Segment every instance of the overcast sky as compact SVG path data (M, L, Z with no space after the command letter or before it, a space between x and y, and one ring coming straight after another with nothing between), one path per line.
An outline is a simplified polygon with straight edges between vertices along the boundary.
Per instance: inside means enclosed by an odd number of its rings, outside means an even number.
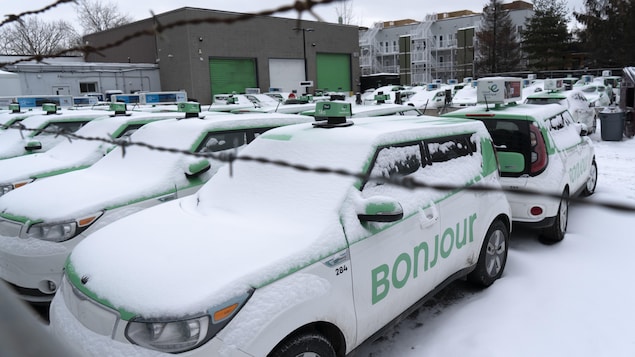
M483 7L490 0L451 0L447 1L427 0L416 0L404 1L408 6L395 6L397 2L384 0L352 0L354 24L371 27L374 22L404 19L422 20L428 14L467 10L481 12ZM295 0L269 0L265 1L249 0L160 0L146 1L114 0L100 0L116 4L120 12L128 14L135 20L143 19L151 16L151 12L158 14L182 7L194 7L247 13L273 9L292 4ZM0 8L0 15L15 14L40 9L56 1L48 0L10 1L5 0ZM74 22L76 17L72 11L72 2L59 5L56 9L51 11L43 19L63 19ZM337 22L336 4L331 4L315 6L315 11L324 21ZM570 11L584 11L583 0L566 1ZM297 13L293 11L276 15L282 17L296 17ZM316 20L312 15L305 13L301 19ZM504 0L505 4L512 0Z

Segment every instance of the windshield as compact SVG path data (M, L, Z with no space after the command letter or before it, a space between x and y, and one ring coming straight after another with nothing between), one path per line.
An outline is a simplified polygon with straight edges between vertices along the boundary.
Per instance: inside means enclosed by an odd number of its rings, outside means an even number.
M563 99L555 98L527 98L526 104L538 104L542 105L545 104L563 104Z

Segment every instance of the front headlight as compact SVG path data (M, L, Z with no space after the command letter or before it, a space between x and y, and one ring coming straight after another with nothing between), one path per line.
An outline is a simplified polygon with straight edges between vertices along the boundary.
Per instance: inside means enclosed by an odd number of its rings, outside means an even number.
M21 187L34 181L34 179L26 179L28 180L19 181L19 182L0 185L0 196L1 196L17 188Z
M71 239L83 231L101 216L103 212L101 212L80 219L49 223L46 222L33 224L28 229L26 233L26 237L55 242L62 242Z
M252 290L247 293L208 310L203 314L180 319L146 319L139 317L132 319L127 325L125 331L126 338L132 343L143 347L168 353L178 353L188 351L196 348L210 340L221 330L225 327L244 305L254 291Z

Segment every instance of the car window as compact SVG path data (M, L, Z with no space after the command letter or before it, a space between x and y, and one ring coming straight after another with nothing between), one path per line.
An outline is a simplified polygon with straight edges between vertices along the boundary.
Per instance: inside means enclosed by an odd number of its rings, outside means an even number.
M73 122L56 122L48 123L45 127L40 130L36 132L34 136L55 135L59 135L56 133L63 131L73 133L75 132L85 125L88 121L75 121Z
M387 178L397 176L407 176L417 171L422 165L421 146L418 143L404 146L392 146L383 148L377 153L371 172L371 177L380 177Z
M565 111L553 117L548 119L549 129L555 145L559 150L564 150L578 144L582 140L577 130L573 124L574 121L569 112Z
M527 101L528 104L551 104L556 103L560 104L561 103L561 99L557 98L528 98Z
M254 128L224 132L209 132L197 149L196 152L206 153L207 152L216 152L236 148L247 144L263 133L273 128L274 127L264 127L260 128Z
M420 143L412 143L407 145L386 147L379 149L374 160L370 173L371 179L362 187L362 193L363 197L382 196L392 197L401 203L406 215L411 213L418 208L415 208L424 202L423 199L418 199L421 195L425 195L424 190L413 190L404 186L386 183L376 178L388 178L396 180L407 179L424 182L425 168L425 162L422 158L422 148Z
M247 143L246 132L244 131L236 131L232 132L212 132L207 134L207 135L200 145L197 151L202 153L213 152L217 152L225 150L237 148Z
M117 137L118 138L127 138L129 137L141 127L144 125L142 124L130 124L123 130L121 132Z
M431 163L442 162L448 161L459 157L471 155L476 149L475 145L471 142L467 136L456 136L458 137L442 138L438 138L430 140L426 140L426 145L430 158Z
M516 177L529 172L531 163L531 152L530 127L530 122L525 120L497 119L492 120L483 120L491 136L495 146L499 160L501 160L506 157L515 158L519 153L524 160L522 167L516 167L516 164L513 169L506 168L501 162L501 175L507 177Z

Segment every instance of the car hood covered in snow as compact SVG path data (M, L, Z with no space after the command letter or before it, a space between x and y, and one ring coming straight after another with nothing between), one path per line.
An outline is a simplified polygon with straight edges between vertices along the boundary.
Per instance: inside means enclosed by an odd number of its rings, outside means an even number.
M194 195L144 210L113 223L94 233L78 244L69 259L69 270L90 278L85 287L114 307L147 316L162 314L178 315L201 311L234 296L244 293L247 289L264 285L345 248L346 244L340 220L340 207L356 181L354 177L297 171L283 166L238 160L231 167L225 166ZM346 155L341 155L342 145L326 145L319 137L287 146L289 137L282 128L262 135L240 153L261 158L264 151L269 159L284 158L297 164L306 163L312 167L330 167L361 171L370 159L369 144L356 145L354 137L347 141ZM307 131L316 130L307 125Z

